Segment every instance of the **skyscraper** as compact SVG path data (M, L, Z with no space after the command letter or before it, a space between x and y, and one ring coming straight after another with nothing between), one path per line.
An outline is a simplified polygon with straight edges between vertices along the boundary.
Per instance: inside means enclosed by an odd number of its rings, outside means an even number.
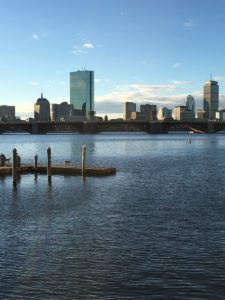
M70 75L70 104L73 104L75 109L80 110L84 116L89 117L90 112L94 112L94 71L89 71L83 70L81 71L71 72Z
M210 80L204 84L204 97L203 102L204 110L206 113L206 118L209 120L215 120L215 116L219 106L219 86L217 81Z

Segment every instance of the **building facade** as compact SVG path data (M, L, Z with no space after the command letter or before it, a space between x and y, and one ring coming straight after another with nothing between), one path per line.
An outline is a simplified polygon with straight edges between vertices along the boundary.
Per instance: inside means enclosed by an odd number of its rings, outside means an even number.
M148 104L144 104L140 105L140 111L141 113L146 115L146 120L149 121L155 121L157 118L157 107L156 105Z
M195 114L195 101L193 96L192 95L188 95L185 101L185 106Z
M217 112L216 113L216 120L218 121L225 122L225 109L223 109Z
M47 122L51 121L50 112L50 105L49 101L45 98L44 99L43 94L41 94L41 97L37 99L36 103L34 105L34 120L38 122Z
M158 120L162 120L171 119L172 117L172 110L167 108L168 107L159 107L158 114L157 113L157 118Z
M65 121L69 121L72 115L73 115L73 111L74 107L72 104L68 104L67 102L63 102L60 104L52 104L51 114L51 118L53 122Z
M219 86L217 81L209 80L211 81L206 82L204 86L204 91L203 108L206 113L206 116L207 120L215 120L216 114L217 110L218 112L219 104Z
M193 114L192 110L189 109L185 106L176 106L174 109L174 120L183 121L192 121L194 118L194 114Z
M131 115L131 120L144 121L146 121L146 114L139 112L132 112Z
M94 111L94 71L89 71L85 70L79 71L73 72L70 73L70 104L74 105L74 108L80 111L82 115L87 117L88 119L90 115L90 112Z
M203 121L204 120L205 122L206 118L206 112L202 109L198 109L197 112L197 118L198 120L202 120Z
M125 102L123 106L123 114L124 120L131 120L131 116L132 112L136 112L136 103L132 102Z
M0 119L7 121L14 121L15 119L15 106L1 105L0 108Z

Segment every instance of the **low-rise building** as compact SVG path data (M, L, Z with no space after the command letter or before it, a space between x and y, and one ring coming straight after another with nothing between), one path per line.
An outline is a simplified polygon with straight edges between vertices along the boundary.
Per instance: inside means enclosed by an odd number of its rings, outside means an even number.
M192 110L188 109L187 106L176 106L174 109L174 118L175 120L184 121L190 121L194 120L195 116Z
M146 121L146 114L145 114L141 112L132 112L131 115L131 120L133 120Z
M172 109L168 109L167 107L160 107L158 111L157 118L158 120L162 120L171 119L172 117Z
M225 109L221 110L217 112L216 112L215 116L217 121L225 122Z
M201 109L198 109L197 112L197 119L200 120L206 120L207 118L207 116L205 110Z
M15 116L15 106L1 105L0 108L0 119L7 121L15 121L16 117Z
M63 102L60 104L52 104L51 117L53 122L65 121L69 121L71 116L73 113L74 105L72 104L68 104L67 102Z

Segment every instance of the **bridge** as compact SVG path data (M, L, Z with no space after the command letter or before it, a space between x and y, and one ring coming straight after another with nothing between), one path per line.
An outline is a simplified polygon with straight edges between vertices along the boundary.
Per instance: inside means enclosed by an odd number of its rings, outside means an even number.
M225 122L203 121L196 120L192 121L178 121L174 120L164 121L155 121L147 122L149 121L123 120L114 120L110 121L101 121L67 122L0 122L0 134L8 132L24 132L32 134L60 133L67 132L85 134L95 134L103 132L119 132L140 131L145 132L151 134L158 134L167 133L170 131L192 131L196 133L215 133L222 130L225 130Z

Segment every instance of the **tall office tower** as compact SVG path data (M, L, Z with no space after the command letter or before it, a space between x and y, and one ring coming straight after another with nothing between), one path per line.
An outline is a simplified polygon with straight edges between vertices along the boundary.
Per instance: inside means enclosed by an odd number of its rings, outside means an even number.
M124 119L126 120L130 120L131 118L131 116L132 112L136 112L136 103L132 102L125 102L123 107L123 111Z
M79 71L81 70L74 72L70 72L70 104L73 104L75 109L80 110L82 114L88 118L89 118L91 113L93 113L94 109L94 71L89 71L85 70Z
M192 95L188 95L185 101L185 106L194 113L195 113L195 101L193 96Z
M49 122L51 120L50 115L50 105L49 101L45 98L44 99L43 94L41 94L41 98L38 98L35 104L34 105L34 117L35 121L45 121Z
M206 118L209 120L215 120L215 116L219 106L219 86L217 81L210 80L204 84L204 97L203 102L204 110L206 113Z

